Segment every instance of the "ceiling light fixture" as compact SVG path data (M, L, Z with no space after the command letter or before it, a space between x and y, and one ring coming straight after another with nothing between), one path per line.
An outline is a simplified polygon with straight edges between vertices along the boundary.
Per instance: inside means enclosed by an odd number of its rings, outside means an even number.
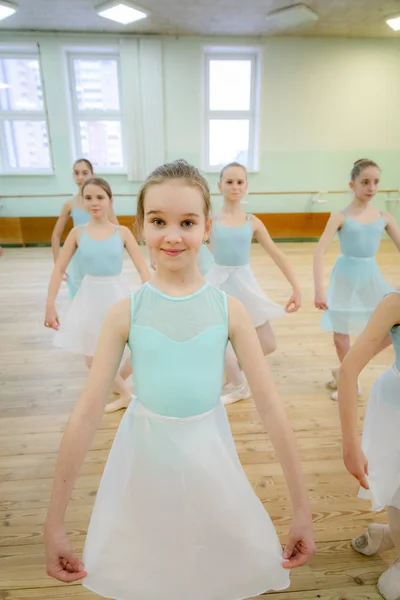
M97 13L102 17L115 21L124 25L126 25L148 17L148 12L126 0L118 1L120 0L114 0L102 4L96 8Z
M295 5L280 9L269 13L266 18L267 21L270 26L277 29L291 29L303 25L316 22L319 16L304 4L300 3Z
M4 0L0 0L0 20L3 20L13 15L17 10L17 5L13 3Z
M392 17L387 19L386 22L394 31L399 31L400 29L400 16L395 16L397 17Z

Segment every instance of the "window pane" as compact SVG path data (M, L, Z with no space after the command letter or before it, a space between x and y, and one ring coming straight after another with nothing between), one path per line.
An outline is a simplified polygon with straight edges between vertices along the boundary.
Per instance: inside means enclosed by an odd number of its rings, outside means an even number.
M5 110L27 110L32 111L39 110L43 110L43 94L40 73L39 61L34 58L0 58L0 109Z
M12 168L42 169L51 168L48 133L45 121L26 121L16 120L14 121L4 121L3 125L3 129L9 165Z
M252 64L251 60L219 60L209 59L209 110L250 110L251 104L251 75Z
M91 162L96 166L111 167L123 167L123 157L121 127L120 121L80 121L81 148L84 155L90 158Z
M119 99L118 66L116 60L90 59L74 59L73 64L75 79L75 87L77 102L78 110L119 110L120 106Z
M209 166L216 167L221 167L229 162L236 161L248 167L249 141L249 136L250 124L249 120L215 120L211 119L209 122Z

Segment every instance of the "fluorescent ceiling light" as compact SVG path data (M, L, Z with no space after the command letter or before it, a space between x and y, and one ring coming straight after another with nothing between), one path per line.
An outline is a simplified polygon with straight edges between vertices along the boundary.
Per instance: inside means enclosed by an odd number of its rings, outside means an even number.
M393 30L398 31L400 30L400 16L396 16L398 17L393 17L386 20L386 22Z
M11 85L6 83L0 82L0 90L9 89L11 89L12 86Z
M305 5L301 3L271 12L267 15L266 20L270 26L279 29L289 29L303 25L316 22L319 18L318 15Z
M117 22L126 25L145 18L149 15L144 10L124 0L122 1L115 0L101 5L96 8L97 13L103 17Z
M17 9L17 5L11 3L3 0L0 0L0 20L3 20L7 18L15 13Z

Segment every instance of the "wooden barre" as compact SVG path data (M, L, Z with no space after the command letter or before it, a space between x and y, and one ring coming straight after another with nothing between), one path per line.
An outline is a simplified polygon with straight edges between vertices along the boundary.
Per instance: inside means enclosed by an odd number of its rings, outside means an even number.
M273 196L282 195L316 195L320 194L325 195L331 194L338 195L351 193L350 190L326 191L317 191L276 191L254 192L248 192L248 196L258 196L269 195ZM72 198L73 194L48 194L26 195L4 195L0 194L0 199L18 199L27 198L31 199L38 198ZM400 190L396 189L389 189L385 190L378 190L377 194L400 193ZM113 197L137 197L137 193L128 193L118 194L113 194ZM220 193L211 193L211 196L220 196Z

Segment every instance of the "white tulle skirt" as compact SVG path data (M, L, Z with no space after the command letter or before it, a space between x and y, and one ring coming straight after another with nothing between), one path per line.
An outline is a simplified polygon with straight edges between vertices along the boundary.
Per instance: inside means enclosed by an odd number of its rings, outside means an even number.
M73 299L68 311L61 321L60 330L55 334L54 345L70 352L90 356L94 356L98 340L105 317L108 311L115 303L129 295L129 288L122 275L98 277L86 275Z
M396 367L392 366L385 371L376 381L372 389L368 403L364 426L362 442L363 450L368 460L369 470L368 482L370 490L360 489L358 497L371 500L372 510L377 511L381 510L388 506L393 506L400 509L400 373Z
M83 560L88 575L82 584L101 596L118 600L238 600L259 595L268 590L281 590L290 586L289 572L283 569L282 549L274 527L264 507L254 492L239 462L225 410L222 405L203 415L180 419L162 416L149 411L136 399L128 408L121 422L107 462L96 500L87 536Z
M286 314L284 307L273 302L262 289L258 283L254 275L250 265L232 267L214 264L205 276L206 280L231 296L236 298L242 302L246 308L256 328L268 321L282 317Z
M327 294L328 309L323 313L320 324L323 329L337 333L348 334L360 334L366 326L373 312L385 295L392 292L393 288L385 280L376 262L375 257L361 258L349 257L341 255L336 261L332 271Z

